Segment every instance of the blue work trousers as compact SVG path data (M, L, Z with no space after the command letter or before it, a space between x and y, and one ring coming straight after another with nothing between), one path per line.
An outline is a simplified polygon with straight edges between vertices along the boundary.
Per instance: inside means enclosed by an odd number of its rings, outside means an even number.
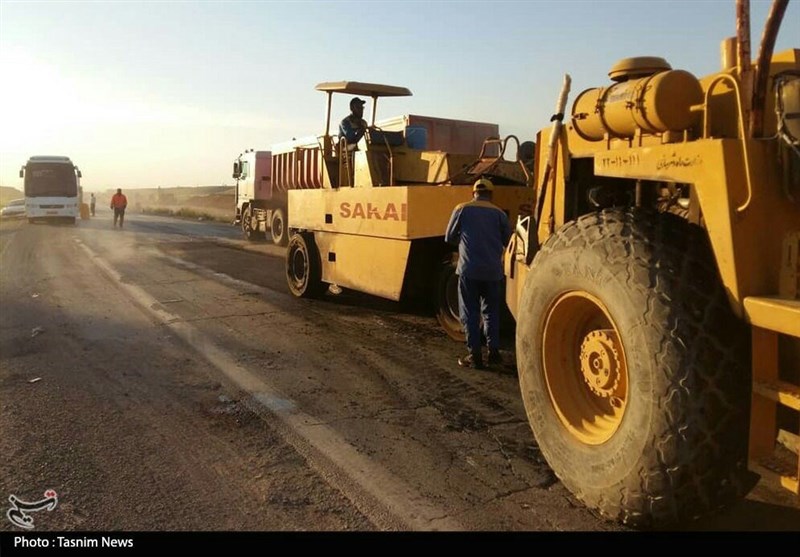
M501 281L490 281L469 279L460 274L459 279L459 308L460 318L465 330L467 347L473 353L479 353L481 349L481 317L483 320L483 332L486 338L489 349L499 349L500 331L499 325L500 311Z

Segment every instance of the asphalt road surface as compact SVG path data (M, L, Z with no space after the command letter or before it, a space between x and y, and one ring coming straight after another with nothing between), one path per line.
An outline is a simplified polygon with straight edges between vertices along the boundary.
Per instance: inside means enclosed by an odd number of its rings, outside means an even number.
M411 312L389 302L347 291L315 301L293 299L285 286L283 250L271 245L248 246L231 225L128 214L124 230L112 229L110 213L101 211L97 217L70 227L8 220L0 226L0 499L37 500L50 488L59 494L56 509L34 513L36 530L235 530L368 531L372 530L603 531L626 529L591 513L572 498L542 459L526 422L513 365L494 371L463 370L455 362L463 347L445 337L431 314ZM800 510L793 498L758 485L748 498L724 514L686 526L687 530L797 530ZM503 356L512 364L513 331L505 330ZM19 530L4 515L0 530Z

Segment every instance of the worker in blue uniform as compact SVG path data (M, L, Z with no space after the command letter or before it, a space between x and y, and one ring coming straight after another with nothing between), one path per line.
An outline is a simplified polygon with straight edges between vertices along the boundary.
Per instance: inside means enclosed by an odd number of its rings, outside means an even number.
M511 234L508 218L504 211L491 202L495 185L487 178L482 177L473 184L473 199L455 207L446 230L445 239L449 244L458 245L459 255L456 272L459 278L459 308L460 318L465 330L468 354L457 359L460 366L480 369L484 367L481 337L481 317L483 321L483 330L488 346L488 365L495 365L503 363L499 352L500 332L500 314L503 273L502 256Z
M339 136L345 138L349 148L353 148L363 136L368 126L366 122L363 118L363 110L365 101L357 97L350 100L350 105L351 113L342 120L339 127Z

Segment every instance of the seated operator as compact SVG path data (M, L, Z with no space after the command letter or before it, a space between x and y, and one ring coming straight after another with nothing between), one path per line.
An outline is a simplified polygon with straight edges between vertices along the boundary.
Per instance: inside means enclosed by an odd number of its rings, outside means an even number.
M343 137L347 140L348 149L352 150L364 135L367 128L367 123L363 118L363 108L365 103L362 99L355 97L350 102L351 114L344 118L339 125L339 138Z

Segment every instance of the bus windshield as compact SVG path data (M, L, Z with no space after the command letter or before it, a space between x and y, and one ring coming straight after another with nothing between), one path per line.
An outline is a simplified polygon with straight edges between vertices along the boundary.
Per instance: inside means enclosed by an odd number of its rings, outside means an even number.
M29 163L26 167L24 183L25 195L29 197L77 197L77 183L75 171L72 164L34 163Z

